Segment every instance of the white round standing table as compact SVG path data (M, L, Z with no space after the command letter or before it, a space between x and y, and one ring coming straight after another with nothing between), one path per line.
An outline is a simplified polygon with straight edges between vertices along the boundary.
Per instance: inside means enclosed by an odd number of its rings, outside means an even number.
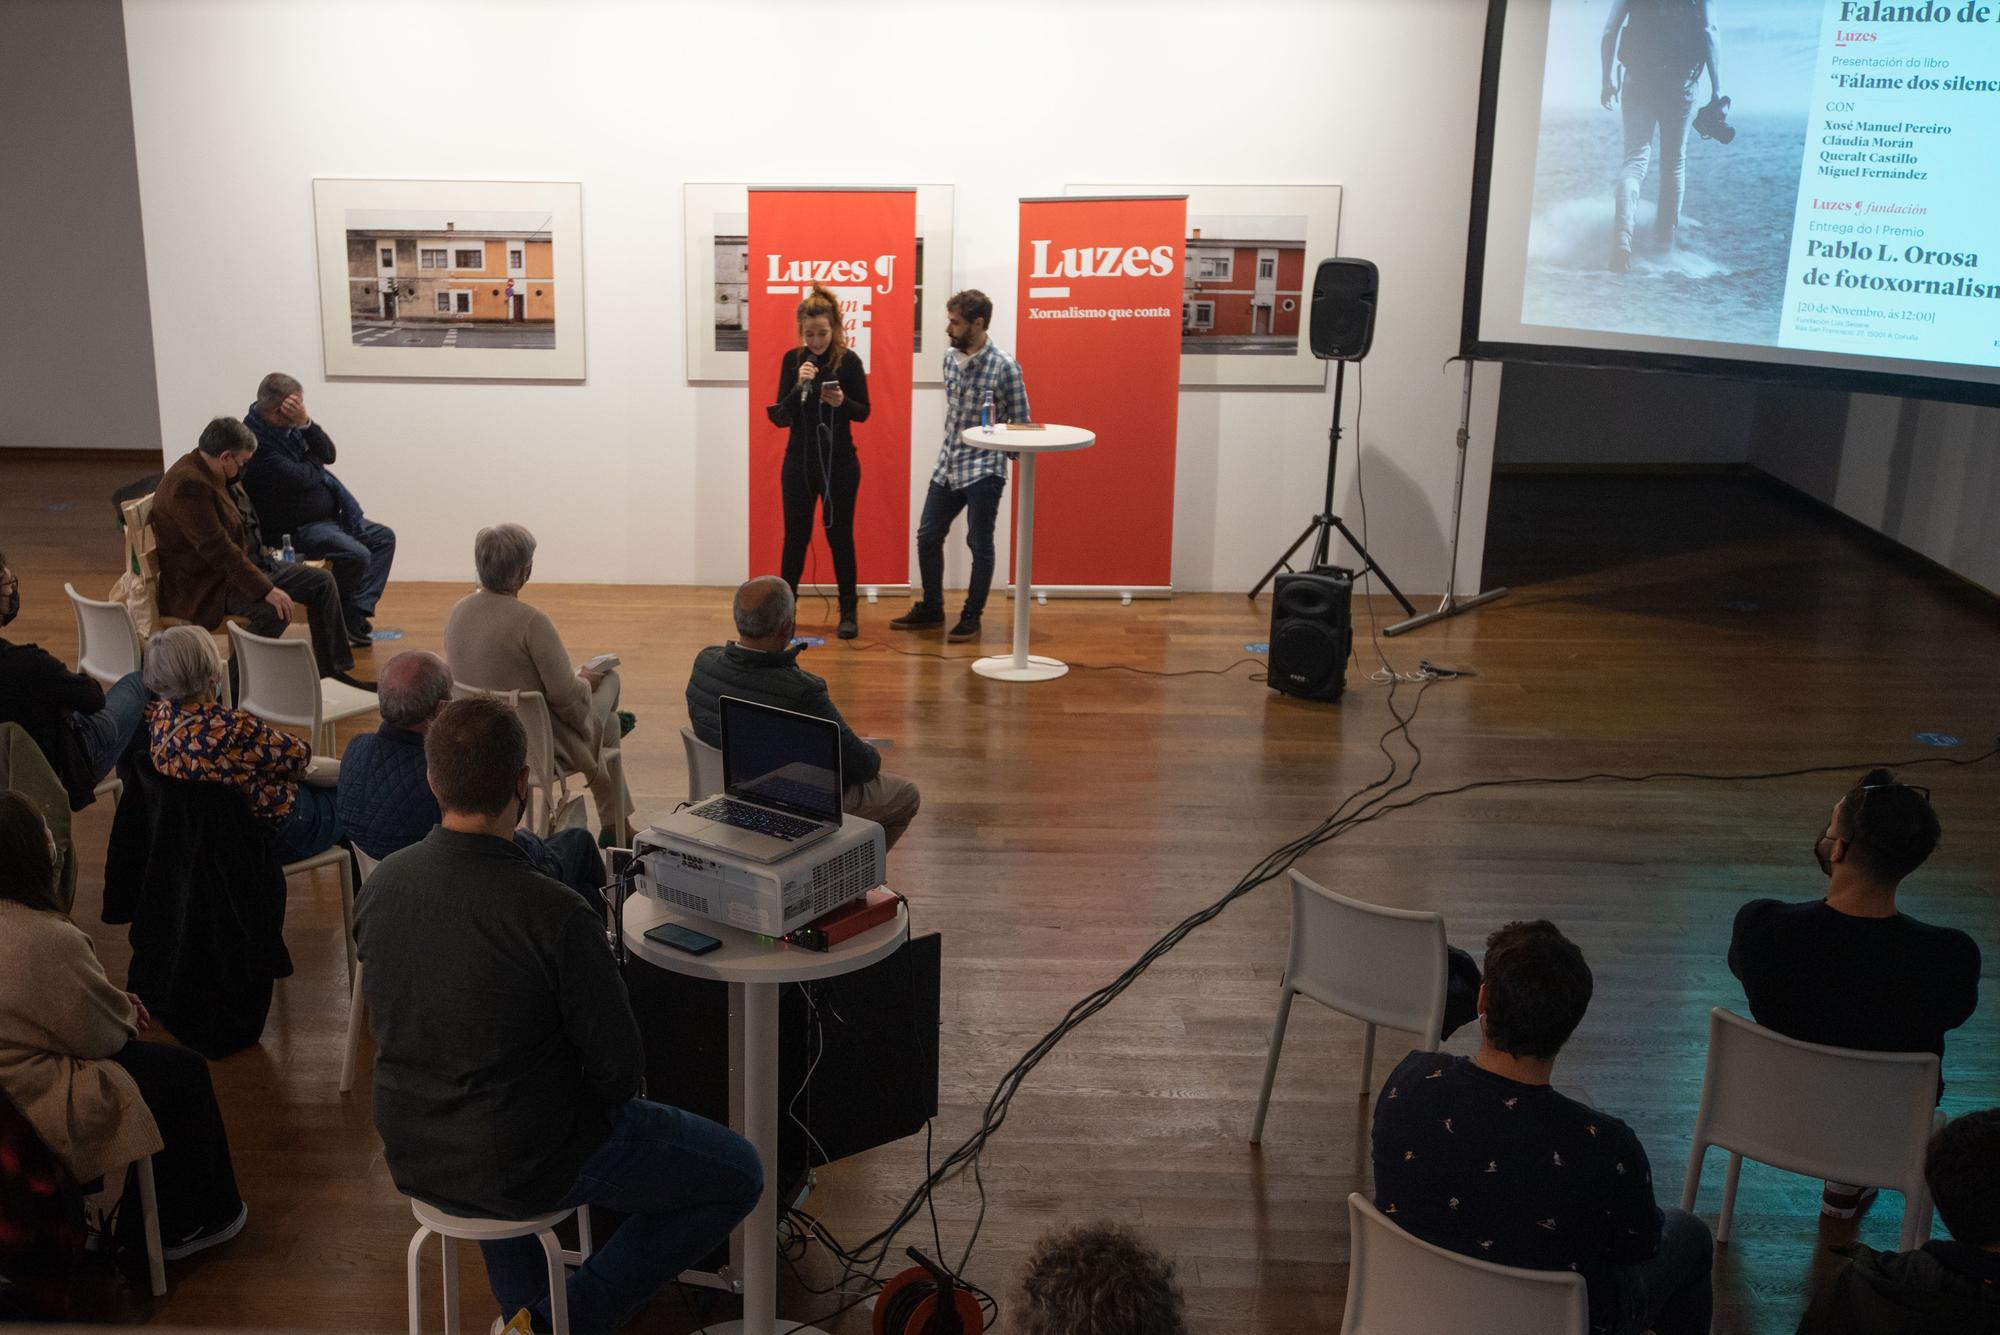
M624 905L624 939L628 952L652 965L686 976L718 980L728 983L731 1018L729 1041L732 1095L740 1082L741 1100L732 1097L732 1128L753 1145L765 1170L765 1191L735 1236L742 1279L743 1319L703 1327L704 1335L825 1335L817 1328L779 1319L776 1314L779 1015L779 985L828 978L861 969L893 954L908 938L908 909L900 904L895 918L823 952L790 947L710 920L676 912L650 897L635 894ZM645 931L669 922L721 939L720 948L695 956L645 938Z
M972 663L973 672L993 679L1024 682L1047 680L1063 676L1069 669L1061 660L1029 654L1029 610L1033 601L1032 568L1036 458L1041 454L1080 450L1094 444L1094 432L1075 426L1044 424L1037 430L1011 430L997 424L990 432L979 426L962 431L962 442L976 448L1019 454L1015 554L1015 598L1011 655L982 657Z

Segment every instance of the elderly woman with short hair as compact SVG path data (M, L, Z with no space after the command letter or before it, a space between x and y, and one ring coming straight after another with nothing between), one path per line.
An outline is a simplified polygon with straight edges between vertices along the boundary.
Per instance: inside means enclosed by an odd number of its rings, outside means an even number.
M291 863L328 849L341 838L335 789L305 783L312 752L306 743L218 700L224 669L210 634L194 626L176 626L155 635L147 647L143 670L145 686L158 698L149 705L146 718L151 758L156 771L169 778L227 783L241 792L272 836L281 862ZM338 772L329 767L321 779L329 782Z
M613 831L633 807L616 775L598 759L602 749L620 738L622 721L618 711L619 681L615 670L573 669L563 641L547 615L518 597L532 573L537 540L521 524L505 523L478 531L474 552L479 588L453 606L445 630L446 659L457 682L489 691L538 691L544 695L551 719L557 763L566 772L583 774L595 802L602 832Z

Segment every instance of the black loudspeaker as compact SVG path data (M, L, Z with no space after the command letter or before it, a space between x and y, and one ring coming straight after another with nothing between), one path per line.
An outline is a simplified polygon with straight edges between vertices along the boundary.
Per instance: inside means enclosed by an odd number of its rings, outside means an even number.
M1372 344L1378 298L1378 269L1372 261L1352 258L1332 258L1321 261L1316 271L1311 306L1309 343L1314 357L1332 360L1359 360L1365 357Z
M1268 684L1284 694L1310 699L1336 700L1344 693L1346 665L1352 648L1351 600L1353 572L1337 567L1323 567L1312 572L1279 575L1274 582L1268 662Z

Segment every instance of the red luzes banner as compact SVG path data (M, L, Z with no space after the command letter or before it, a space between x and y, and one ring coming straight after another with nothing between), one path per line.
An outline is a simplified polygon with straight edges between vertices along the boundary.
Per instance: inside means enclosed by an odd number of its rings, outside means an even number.
M1081 427L1096 433L1093 447L1050 456L1038 463L1033 574L1037 586L1104 587L1107 591L1170 587L1181 336L1182 256L1186 219L1185 198L1075 198L1021 201L1017 357L1035 420Z
M766 408L776 400L784 352L800 343L795 308L816 282L840 301L846 341L865 367L871 411L866 421L851 426L861 471L854 525L859 585L906 585L909 580L909 497L911 386L915 301L909 286L916 282L916 211L914 190L751 190L748 200L749 575L778 574L784 533L780 475L789 432L769 421ZM834 570L818 508L802 584L834 585Z

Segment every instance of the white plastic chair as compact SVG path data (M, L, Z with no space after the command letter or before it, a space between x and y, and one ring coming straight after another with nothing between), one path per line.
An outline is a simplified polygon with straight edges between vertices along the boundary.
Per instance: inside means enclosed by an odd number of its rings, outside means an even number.
M1360 1093L1365 1098L1371 1090L1376 1030L1381 1026L1413 1034L1421 1050L1435 1050L1439 1045L1446 1003L1447 953L1444 919L1438 914L1374 906L1342 896L1293 871L1291 944L1250 1141L1260 1142L1293 997L1299 994L1366 1023Z
M151 1155L130 1163L137 1177L142 1214L142 1231L147 1258L150 1289L153 1296L162 1298L167 1292L155 1181ZM112 1212L122 1197L126 1171L122 1168L104 1175L102 1189L87 1201L86 1210L97 1217L97 1228L109 1228Z
M351 992L358 992L358 965L354 934L354 876L349 851L345 844L337 843L329 849L283 866L283 873L286 877L330 867L336 869L339 877L344 928L348 986Z
M1349 1195L1350 1257L1343 1335L1430 1335L1449 1330L1477 1331L1481 1335L1588 1335L1587 1284L1581 1275L1567 1270L1543 1271L1504 1266L1451 1252L1405 1233L1358 1192Z
M567 1335L569 1328L565 1265L580 1265L589 1258L592 1248L589 1206L584 1206L523 1220L482 1219L457 1216L410 1197L413 1214L419 1225L407 1251L408 1321L409 1335L423 1335L420 1252L424 1242L434 1234L440 1238L443 1277L444 1331L459 1335L459 1290L455 1240L494 1241L533 1235L540 1241L548 1261L551 1326L556 1335ZM553 1229L573 1212L577 1215L579 1247L575 1252L562 1249Z
M72 606L78 639L78 670L108 688L126 675L140 670L142 658L141 639L128 607L124 603L89 599L78 592L70 582L63 586Z
M1731 1152L1715 1241L1727 1243L1743 1158L1811 1177L1899 1191L1906 1197L1899 1250L1912 1251L1930 1236L1932 1206L1922 1172L1928 1140L1941 1118L1936 1109L1940 1062L1935 1054L1871 1052L1806 1043L1786 1037L1719 1007L1712 1009L1707 1064L1681 1205L1693 1212L1707 1148L1714 1144Z
M232 622L227 626L237 665L238 707L275 726L307 729L316 754L333 756L336 723L376 711L378 704L375 694L320 677L310 643L302 639L285 638L275 639L257 635Z
M488 689L462 682L454 685L454 698L486 697L500 702L517 711L526 732L531 786L529 808L525 816L527 829L545 839L556 829L556 816L569 798L568 781L582 776L576 772L563 772L556 758L552 722L542 691ZM620 747L606 746L599 751L600 761L610 773L617 790L613 805L619 813L613 827L613 841L621 846L629 844L629 822L624 813L625 780Z
M340 1079L339 1090L343 1094L351 1091L354 1084L365 1017L362 983L362 966L357 958L353 966L349 1010ZM379 863L356 846L352 851L359 868L363 888ZM350 950L354 949L355 940L350 913L349 932Z
M684 747L688 780L688 801L695 802L724 790L724 775L721 750L706 743L690 728L685 726L680 729Z

